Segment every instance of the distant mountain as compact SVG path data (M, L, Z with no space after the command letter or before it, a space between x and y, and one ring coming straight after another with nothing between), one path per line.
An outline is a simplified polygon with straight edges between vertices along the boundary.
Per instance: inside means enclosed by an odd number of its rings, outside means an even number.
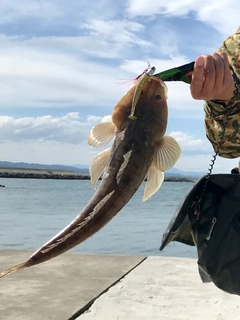
M21 168L38 169L57 170L69 170L81 173L84 173L89 174L89 171L88 166L83 166L83 168L72 166L52 164L50 165L34 163L30 163L20 162L17 163L5 161L0 161L0 167L10 167Z
M171 176L181 176L194 178L198 178L206 174L206 172L202 172L186 171L182 171L178 169L174 168L170 168L172 169L167 170L165 173L166 176L170 175Z
M78 164L70 166L66 165L59 165L55 164L49 165L35 163L31 163L19 162L17 163L5 161L0 161L0 167L10 167L23 168L38 169L59 170L69 170L81 173L89 174L89 167L88 165L84 165ZM206 174L206 172L181 171L181 170L175 168L171 168L165 172L165 176L168 177L183 177L198 178Z
M85 168L83 169L89 169L89 165L73 164L72 166L77 168L81 169Z

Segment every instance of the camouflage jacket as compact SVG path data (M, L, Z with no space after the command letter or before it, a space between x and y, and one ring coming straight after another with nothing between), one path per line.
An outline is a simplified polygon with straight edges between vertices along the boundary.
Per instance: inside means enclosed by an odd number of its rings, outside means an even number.
M229 63L236 75L237 79L238 92L234 100L234 102L228 109L228 105L217 101L206 101L204 105L205 117L205 127L207 136L215 149L220 139L223 126L226 119L226 112L229 114L224 137L221 144L219 151L219 156L227 158L233 158L240 157L240 26L235 34L226 39L223 44L218 50L218 52L223 51L227 53L228 57Z

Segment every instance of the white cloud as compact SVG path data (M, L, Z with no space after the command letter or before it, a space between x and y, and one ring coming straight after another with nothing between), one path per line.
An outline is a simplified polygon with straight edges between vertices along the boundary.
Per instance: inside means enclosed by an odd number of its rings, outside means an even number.
M132 37L134 36L134 32L138 32L143 31L145 27L141 24L136 22L127 21L115 20L104 21L104 20L91 19L82 25L84 27L89 30L95 35L109 37L113 38L118 39L123 36L123 39L126 41L132 42Z
M80 115L78 112L73 112L62 116L56 117L49 115L38 117L29 117L15 118L7 116L0 116L1 144L5 141L19 142L44 141L53 141L63 143L69 143L70 145L79 144L87 141L87 135L93 125L101 121L98 117L89 116L87 122L81 122Z
M146 0L129 0L128 11L131 14L135 16L145 16L143 15L150 16L159 14L166 15L170 15L179 16L186 15L189 11L191 7L196 6L196 4L200 4L201 0L182 1L174 0L169 1L164 3L156 0L153 0L150 6L148 1Z
M1 1L0 6L1 24L8 22L13 23L18 19L28 17L39 17L43 19L50 19L58 17L62 15L61 11L57 5L52 1L48 1L42 0L38 1L34 0L29 1L29 0L13 0L9 1Z
M59 117L54 117L49 115L38 117L29 117L15 118L7 116L0 117L0 129L1 135L0 148L1 160L6 160L16 162L24 161L25 162L35 162L49 164L53 163L62 164L70 164L79 163L85 165L89 165L93 157L102 150L88 146L87 141L88 133L92 126L103 121L111 121L111 115L103 117L89 116L85 122L81 121L81 115L77 112L72 112ZM182 150L181 159L177 162L176 167L182 170L189 171L207 171L213 153L211 145L207 140L192 136L185 132L174 131L169 134L174 137L180 145ZM231 167L235 166L236 160L219 159L215 167L216 172L230 172Z
M101 121L102 122L112 122L112 116L110 115L106 115L108 116L104 116Z
M78 41L82 42L83 38L59 38L55 37L37 38L28 39L15 37L7 37L3 35L0 38L2 42L2 49L0 53L0 107L50 107L73 106L85 107L88 106L110 106L110 111L120 98L130 87L116 85L120 78L130 78L135 77L147 67L147 61L135 60L123 60L119 66L115 65L110 66L92 61L88 62L85 55L79 51ZM182 103L182 109L189 109L188 105L192 100L190 96L188 86L183 83L168 84L174 87L174 94L171 95L171 104L173 108L177 108L180 100ZM170 56L168 60L164 59L151 59L150 64L161 67L158 72L174 66L183 64L187 62L187 58L183 56ZM76 50L74 53L66 49L72 50L75 42ZM178 101L173 100L175 96Z
M39 17L43 26L50 25L60 24L64 23L66 25L74 25L79 26L86 16L95 17L97 12L99 16L109 18L115 16L118 8L117 4L112 3L110 6L109 0L102 0L94 3L94 8L89 5L89 1L85 0L77 1L79 0L71 0L70 4L64 0L13 0L9 1L0 1L0 6L1 24L8 22L10 23L23 22L21 21L34 18L35 22Z
M206 0L205 6L200 6L198 13L198 19L211 25L221 34L228 36L237 30L239 23L240 2L235 0L223 0L217 2L213 0L209 1Z
M211 154L212 150L212 147L207 138L204 139L200 138L196 138L187 133L178 131L174 132L171 132L169 135L176 139L180 146L181 146L182 152L185 155L190 154L194 155L198 154L202 155L207 154Z
M116 68L99 64L94 62L88 63L82 55L78 56L63 52L54 51L46 47L42 51L42 46L45 46L41 38L38 44L36 38L33 45L30 40L22 41L13 37L8 38L3 36L1 38L4 44L0 52L0 107L44 107L57 106L55 107L68 106L85 106L89 105L102 106L113 106L124 92L124 89L115 85Z
M47 36L41 37L9 36L1 35L0 68L0 108L11 107L48 107L77 106L82 107L91 106L112 108L126 90L126 87L116 85L119 78L134 78L146 68L148 61L157 67L157 72L189 62L189 58L178 51L178 45L181 41L175 30L167 28L161 20L152 30L150 25L142 22L125 20L106 20L94 19L87 15L80 26L86 31L78 36ZM190 110L193 104L187 84L169 83L169 106L174 109ZM180 14L192 9L188 1L179 3L174 1L170 4L163 5L160 9L173 14L181 7ZM24 1L22 14L33 16L38 3L35 2L28 8ZM148 12L145 8L147 2L141 1L138 8L144 14ZM46 5L56 6L56 2L47 0ZM57 12L64 13L62 1ZM151 31L149 37L144 33L149 27ZM165 59L155 58L162 55L169 56ZM162 31L160 37L156 36L158 29ZM152 7L159 6L159 2L154 2ZM0 11L7 9L0 4ZM136 2L131 1L132 6L136 6ZM139 61L132 58L140 56ZM193 7L199 7L194 1ZM144 52L148 54L144 60ZM147 5L151 11L152 6ZM45 12L44 7L41 16ZM102 2L104 8L106 3Z
M145 0L129 0L128 5L128 13L136 17L137 16L152 16L162 15L168 17L187 17L191 13L195 13L197 19L203 22L207 23L217 30L221 34L227 36L231 34L236 30L239 25L240 2L235 0L223 0L219 1L211 0L182 0L184 1L174 0L164 2L156 0L151 1L151 5L149 5L149 1Z
M85 165L85 164L89 164L96 152L92 147L88 146L86 142L82 142L76 145L75 144L37 139L38 140L24 141L26 142L12 141L7 141L0 144L1 160L16 162L40 163L47 164L67 164L71 165L77 163ZM93 151L93 154L90 153Z
M210 163L212 166L212 161L214 153L213 147L210 143L207 138L198 138L189 134L185 132L175 131L177 132L171 132L169 135L175 138L179 144L182 150L182 154L175 166L177 168L184 171L193 171L202 172L206 174L210 168ZM213 173L230 173L232 168L237 166L239 160L235 159L228 159L217 157L213 169Z
M180 158L176 164L175 167L181 170L188 171L202 172L205 174L208 172L212 158L212 153L210 153L206 155L194 154L188 155L182 154ZM238 164L238 160L236 159L228 159L217 157L212 173L230 173L232 168L236 167Z
M98 116L89 115L87 118L87 121L90 123L100 123L102 118Z
M6 160L16 162L20 161L29 162L38 162L49 164L53 163L66 164L80 163L81 164L90 164L93 156L102 151L88 145L87 138L89 132L92 126L103 121L110 121L111 116L99 117L89 115L85 122L81 121L81 115L77 112L71 112L62 116L56 117L49 115L38 117L29 117L15 118L7 116L0 116L0 130L1 134L0 147L1 160Z
M156 73L161 72L161 71L185 64L189 62L185 56L181 55L169 55L168 59L161 59L151 58L151 61L146 61L131 59L132 60L125 59L120 66L120 69L126 71L130 70L136 74L141 70L143 70L148 67L147 66L147 62L148 62L153 66L157 67Z

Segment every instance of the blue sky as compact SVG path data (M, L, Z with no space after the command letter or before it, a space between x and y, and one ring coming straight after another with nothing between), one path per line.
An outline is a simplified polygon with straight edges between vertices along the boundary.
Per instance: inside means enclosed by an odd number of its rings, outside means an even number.
M160 1L134 0L124 1L102 0L95 1L83 0L48 0L0 1L0 131L0 160L64 164L89 164L93 156L99 151L87 145L87 135L92 126L109 118L114 106L130 86L119 79L132 79L142 72L147 66L148 61L159 72L169 68L193 61L200 54L214 52L222 43L225 38L236 31L239 25L240 2L236 0L183 0L169 0L165 5ZM212 148L205 136L203 120L203 102L191 99L188 85L183 83L168 83L168 93L169 116L167 133L176 138L182 149L182 157L174 167L187 171L206 171L211 158ZM218 158L214 172L229 172L231 168L237 164L237 160L228 160Z

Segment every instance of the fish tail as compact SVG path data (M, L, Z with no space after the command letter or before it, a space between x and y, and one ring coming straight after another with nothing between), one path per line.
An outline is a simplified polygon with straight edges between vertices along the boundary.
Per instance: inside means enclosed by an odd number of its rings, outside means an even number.
M0 273L0 278L2 278L3 277L11 274L14 273L19 270L30 266L29 261L26 261L26 262L19 264L5 270Z

